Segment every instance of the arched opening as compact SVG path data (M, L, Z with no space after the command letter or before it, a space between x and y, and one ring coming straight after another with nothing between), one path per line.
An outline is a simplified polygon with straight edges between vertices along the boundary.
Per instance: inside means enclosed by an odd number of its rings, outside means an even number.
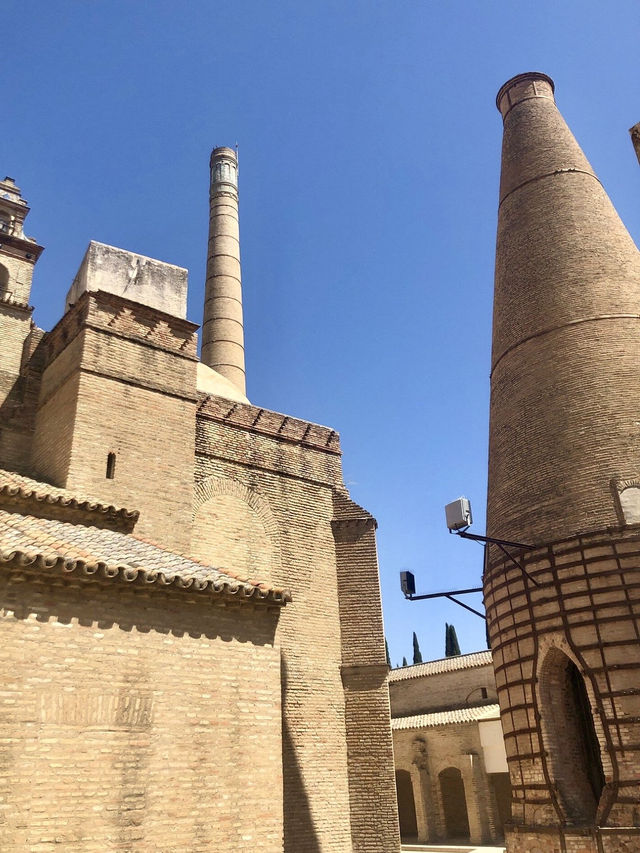
M396 783L400 830L401 837L403 841L409 839L416 839L418 835L415 803L411 778L409 771L403 770L396 770Z
M598 805L605 783L601 754L590 703L584 681L576 665L563 653L557 649L552 649L547 656L541 674L542 719L549 741L549 751L553 765L554 779L560 794L561 802L569 820L576 822L592 822L595 818Z
M0 296L8 292L9 288L9 271L4 265L0 264Z
M446 835L448 841L461 840L468 840L470 835L468 815L464 785L460 770L450 766L439 773L439 780L444 816Z

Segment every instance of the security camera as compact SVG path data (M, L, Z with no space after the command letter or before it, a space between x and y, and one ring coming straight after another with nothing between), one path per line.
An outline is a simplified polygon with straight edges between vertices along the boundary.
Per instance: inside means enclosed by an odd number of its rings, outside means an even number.
M470 501L464 497L460 497L459 499L446 505L445 510L447 526L450 532L455 532L462 529L468 528L472 523L472 517Z

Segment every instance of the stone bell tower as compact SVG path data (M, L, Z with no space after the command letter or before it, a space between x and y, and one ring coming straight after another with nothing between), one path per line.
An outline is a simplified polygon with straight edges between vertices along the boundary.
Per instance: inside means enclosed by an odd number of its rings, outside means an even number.
M489 545L485 575L485 599L513 791L512 822L507 841L510 853L563 850L605 853L640 849L640 583L640 255L593 170L555 105L553 81L542 73L526 73L509 80L499 91L496 102L504 123L495 275L487 526L489 535L535 547L514 552L515 564Z
M29 304L34 265L44 249L24 234L24 224L29 208L13 178L6 177L0 183L0 339L4 343L0 353L0 407L4 403L19 376L24 342L30 329L32 309Z

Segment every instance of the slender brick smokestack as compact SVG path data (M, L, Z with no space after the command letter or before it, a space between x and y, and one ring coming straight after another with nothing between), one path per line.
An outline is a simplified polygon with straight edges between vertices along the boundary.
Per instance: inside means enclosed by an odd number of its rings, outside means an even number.
M238 211L238 165L236 153L228 147L219 147L212 151L210 162L211 175L210 190L210 221L204 315L202 334L202 362L227 378L244 394L246 390L245 371L241 277Z
M553 81L542 73L526 73L511 79L499 91L497 101L504 123L496 261L492 356L488 507L488 534L522 542L541 543L619 523L610 484L617 478L637 477L640 469L640 255L587 160L556 107Z

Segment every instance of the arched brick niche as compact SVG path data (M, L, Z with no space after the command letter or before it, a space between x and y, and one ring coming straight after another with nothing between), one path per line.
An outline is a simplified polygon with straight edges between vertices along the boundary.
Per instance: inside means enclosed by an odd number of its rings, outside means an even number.
M539 688L542 732L552 776L552 783L559 793L559 805L569 822L587 823L594 821L605 783L604 764L599 735L600 722L593 712L594 703L591 689L571 655L556 646L551 646L544 656L539 672Z
M195 485L191 551L194 558L218 568L223 568L258 581L270 581L273 573L280 565L280 554L277 525L267 502L252 490L232 480L210 477Z

